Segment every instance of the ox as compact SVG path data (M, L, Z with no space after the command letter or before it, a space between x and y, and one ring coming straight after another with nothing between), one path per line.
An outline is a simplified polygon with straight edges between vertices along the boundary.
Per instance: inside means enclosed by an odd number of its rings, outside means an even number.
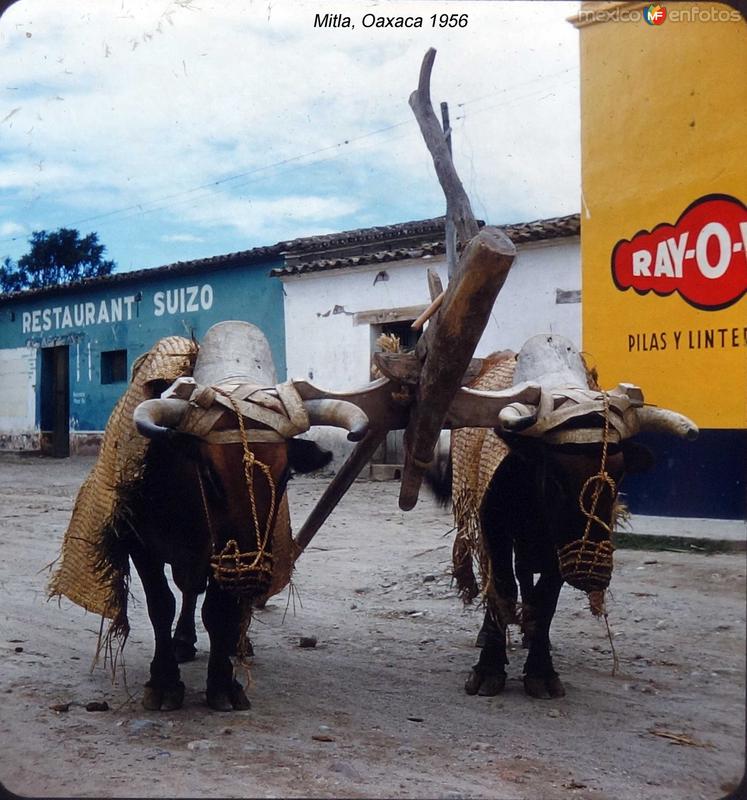
M465 682L466 693L493 696L505 689L506 635L508 623L520 622L529 649L522 675L526 693L533 697L560 697L566 693L552 662L549 631L563 582L588 593L593 613L603 613L604 592L612 575L612 534L618 490L625 473L649 469L652 454L629 438L639 431L656 430L691 439L698 434L694 423L675 412L644 405L638 388L625 383L610 392L601 392L577 350L565 337L541 334L527 341L517 356L506 351L486 359L480 376L470 385L477 389L498 389L504 396L530 382L542 387L539 405L511 402L499 413L499 423L494 432L465 428L453 432L450 459L429 474L429 484L443 502L453 501L458 532L454 550L454 574L464 600L471 601L479 592L472 567L473 555L479 563L486 610L478 641L481 656Z
M149 710L180 708L185 694L178 666L192 642L194 601L198 593L206 592L201 614L211 642L207 672L207 704L215 710L247 709L250 703L241 685L235 680L230 655L246 653L246 629L252 608L287 582L294 555L285 546L286 576L279 586L274 580L274 536L292 461L301 444L287 444L291 436L313 425L331 425L348 429L350 440L358 440L367 433L367 416L356 407L341 400L301 400L288 383L275 387L275 374L268 343L257 327L241 322L223 322L210 329L202 341L191 378L182 378L159 397L143 401L133 412L137 430L149 439L137 500L131 509L132 524L122 542L142 581L155 640L155 651L142 703ZM167 562L185 600L175 636L177 649L171 635L176 603L163 569Z

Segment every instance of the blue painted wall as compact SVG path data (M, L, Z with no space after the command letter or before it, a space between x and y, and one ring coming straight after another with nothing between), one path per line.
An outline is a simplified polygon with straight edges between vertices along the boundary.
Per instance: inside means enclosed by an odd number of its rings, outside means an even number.
M179 273L177 269L153 270L153 274L139 273L132 279L119 275L84 288L62 289L4 300L0 306L0 349L28 346L39 348L37 359L37 425L44 429L50 411L42 403L42 348L63 345L69 346L70 404L71 431L102 431L114 405L126 387L126 382L102 384L101 355L104 351L127 350L127 378L133 361L162 337L170 335L195 336L198 342L213 323L229 319L245 320L261 328L269 340L279 380L286 377L282 283L268 275L270 270L283 264L279 256L261 262Z
M747 519L747 430L700 430L700 436L692 443L661 434L642 434L635 439L650 448L656 459L651 471L625 476L622 488L631 512L650 515L693 517L724 519Z

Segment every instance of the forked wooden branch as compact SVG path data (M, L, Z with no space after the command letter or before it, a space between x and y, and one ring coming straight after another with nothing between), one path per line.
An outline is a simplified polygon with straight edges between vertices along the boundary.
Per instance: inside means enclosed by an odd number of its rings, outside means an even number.
M416 347L416 353L422 360L423 366L416 392L416 403L411 412L405 435L405 460L399 501L400 509L410 510L417 501L422 477L430 461L448 411L486 325L495 300L504 283L515 256L515 248L506 235L497 228L486 227L476 235L462 253L456 274L447 289L440 309Z
M420 71L418 88L410 95L409 102L433 160L438 179L446 197L448 211L455 223L459 240L464 244L477 234L478 228L469 200L453 164L443 131L431 103L430 92L430 77L436 53L435 48L430 48L425 54Z
M479 229L466 194L454 167L443 132L431 104L430 77L436 51L430 48L422 62L417 90L410 97L410 104L432 157L437 175L447 200L447 208L464 248L456 272L447 289L431 307L432 321L418 345L414 358L392 367L392 379L382 379L356 392L335 393L336 397L355 403L366 413L371 423L369 433L355 448L318 502L296 538L297 555L305 548L390 430L406 428L405 439L406 449L399 507L409 509L416 504L423 473L443 426L453 423L459 425L492 420L498 410L511 400L507 397L496 398L488 411L483 398L460 388L493 305L515 256L515 249L508 237L496 228ZM326 393L305 382L297 382L296 387L303 399L312 399ZM436 275L429 279L432 302L441 289ZM415 393L414 403L401 396L402 384L412 382L409 398ZM460 394L452 419L446 419L455 394Z

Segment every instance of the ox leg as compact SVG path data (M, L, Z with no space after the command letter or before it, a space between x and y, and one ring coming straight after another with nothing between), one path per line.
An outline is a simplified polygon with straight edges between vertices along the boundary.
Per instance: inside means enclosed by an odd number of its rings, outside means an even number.
M143 550L138 545L131 550L130 555L141 580L145 591L148 614L154 631L155 647L154 656L150 666L150 679L145 685L142 703L147 710L174 710L182 707L184 696L184 685L181 681L177 662L173 652L171 630L175 614L176 603L164 572L164 564Z
M505 632L496 622L490 612L486 611L481 631L483 642L478 662L472 669L465 683L465 692L471 695L494 696L502 692L505 686L506 678L505 666L508 662L506 651L506 637Z
M181 609L173 637L173 649L177 662L182 663L194 660L196 653L196 641L195 616L198 593L191 590L182 591Z
M520 589L521 605L521 612L522 648L529 648L535 627L535 618L533 605L534 587L534 575L531 568L521 564L517 554L516 574Z
M234 679L232 662L230 657L235 651L239 633L240 609L238 600L221 589L211 578L208 584L205 600L202 607L202 618L210 639L206 697L208 705L214 710L220 711L243 710L250 708L250 703L241 685Z
M549 629L555 612L560 591L563 582L557 570L542 573L534 589L532 598L534 629L529 645L529 651L524 667L524 689L529 696L540 698L557 698L565 695L565 690L554 667L550 653Z

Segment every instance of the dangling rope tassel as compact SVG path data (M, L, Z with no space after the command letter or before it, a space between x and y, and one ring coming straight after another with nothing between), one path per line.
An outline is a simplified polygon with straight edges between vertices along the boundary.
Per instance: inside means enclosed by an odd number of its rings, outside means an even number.
M607 393L603 393L604 409L604 424L601 459L599 472L586 480L579 494L579 507L586 519L585 529L582 537L558 549L559 564L561 573L567 582L590 593L594 591L602 591L602 597L590 597L591 611L598 616L603 605L603 589L610 581L613 566L612 555L614 548L611 541L612 530L610 526L596 514L598 503L605 487L609 488L613 501L617 491L616 483L606 471L610 427L609 412L609 399ZM609 539L595 542L590 539L591 526L594 521L608 533ZM593 487L589 504L587 508L587 491Z
M611 674L613 677L616 675L619 664L618 656L617 656L615 648L611 631L608 620L608 615L606 611L603 614L607 632L609 643L610 641L611 650L613 658L613 665Z
M236 658L236 666L241 668L244 674L245 682L245 688L248 689L253 686L253 681L250 668L251 648L249 634L249 630L252 618L252 608L251 603L242 599L240 602L241 615L239 625L239 634L237 643Z

